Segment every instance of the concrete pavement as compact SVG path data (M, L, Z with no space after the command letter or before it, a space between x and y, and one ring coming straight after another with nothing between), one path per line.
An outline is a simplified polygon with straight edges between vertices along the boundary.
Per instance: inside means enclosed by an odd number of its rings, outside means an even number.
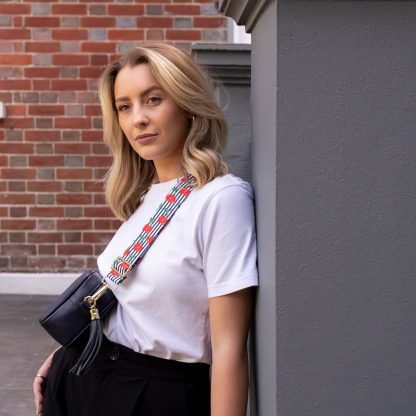
M33 295L21 295L1 294L0 299L0 416L31 416L35 415L34 401L32 391L33 378L44 359L58 346L41 327L38 322L38 317L47 306L57 296Z

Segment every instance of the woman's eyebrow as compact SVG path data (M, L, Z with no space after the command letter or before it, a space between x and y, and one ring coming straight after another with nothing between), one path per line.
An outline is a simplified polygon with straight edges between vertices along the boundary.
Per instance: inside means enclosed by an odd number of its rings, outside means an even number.
M141 97L145 96L150 92L154 90L162 90L162 88L160 86L154 85L152 86L151 86L145 90L140 94ZM115 100L115 102L121 101L125 101L129 99L129 97L125 96L121 96L123 97L117 97Z

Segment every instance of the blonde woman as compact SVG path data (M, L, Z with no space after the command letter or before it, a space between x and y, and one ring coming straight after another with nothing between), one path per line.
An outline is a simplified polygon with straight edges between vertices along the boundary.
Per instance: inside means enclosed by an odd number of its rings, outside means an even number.
M113 156L113 164L106 177L105 186L107 200L115 215L124 222L97 261L99 271L104 277L110 272L112 262L133 240L168 192L184 174L193 174L197 184L138 266L132 270L115 292L118 302L105 323L105 340L98 357L86 375L76 376L67 373L79 355L78 347L61 348L46 360L34 381L34 390L37 414L59 416L67 415L218 416L244 416L246 412L248 387L248 372L246 343L252 310L253 287L257 285L255 220L252 189L248 183L228 172L222 157L227 135L226 121L214 98L212 82L203 69L186 53L170 45L161 43L146 43L126 53L103 72L99 86L104 125L104 139Z

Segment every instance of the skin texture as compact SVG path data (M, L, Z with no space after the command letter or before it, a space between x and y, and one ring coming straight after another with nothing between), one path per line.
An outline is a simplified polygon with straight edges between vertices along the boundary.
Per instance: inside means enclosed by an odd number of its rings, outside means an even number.
M118 74L115 81L114 91L120 126L135 151L144 159L154 161L159 181L163 182L177 177L184 143L187 136L189 119L193 116L185 113L167 93L163 91L152 75L147 64L142 64L132 67L124 67ZM157 137L150 143L138 143L135 139L138 135L145 133L157 133ZM153 86L160 88L146 92Z
M184 143L188 132L189 119L192 119L192 115L184 112L168 94L162 90L152 75L147 64L123 68L116 77L114 90L120 126L132 147L143 159L154 161L159 182L164 182L177 177ZM248 288L227 295L210 298L209 304L212 350L211 393L211 416L246 416L248 385L248 362L246 345L252 309L253 289ZM45 382L37 376L33 383L37 415L41 415L43 407L42 398ZM139 143L134 139L142 133L157 133L156 138L148 143ZM47 377L53 353L39 369L38 374ZM152 87L160 88L148 91Z
M46 381L47 377L54 353L52 353L45 361L39 369L37 373L39 375L41 375L45 378L43 379L39 377L35 377L33 383L33 390L35 398L35 402L36 414L37 416L41 416L43 413L43 395L46 385Z

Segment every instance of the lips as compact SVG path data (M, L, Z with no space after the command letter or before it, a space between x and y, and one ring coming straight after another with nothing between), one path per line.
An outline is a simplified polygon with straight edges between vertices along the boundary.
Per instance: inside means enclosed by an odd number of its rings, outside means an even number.
M135 141L140 143L144 143L153 140L157 135L157 133L144 133L135 137Z

